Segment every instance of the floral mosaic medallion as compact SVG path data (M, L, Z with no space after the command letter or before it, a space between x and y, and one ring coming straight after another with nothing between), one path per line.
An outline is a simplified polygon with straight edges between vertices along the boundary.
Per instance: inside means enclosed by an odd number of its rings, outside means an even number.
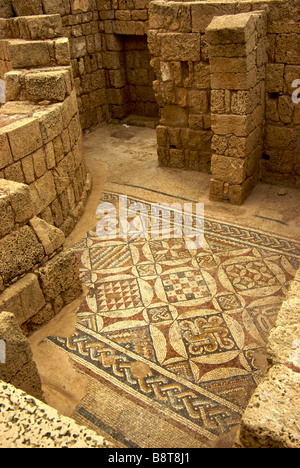
M250 397L263 375L257 356L264 351L269 331L273 326L279 309L299 265L300 255L300 243L252 230L204 218L204 240L201 248L188 249L184 238L119 237L104 240L99 238L95 229L91 231L74 247L78 254L81 278L90 291L77 312L78 320L75 334L67 338L48 337L52 343L68 352L73 360L89 373L105 379L142 402L166 412L168 416L196 431L205 439L212 439L226 433L238 423ZM105 193L103 199L118 206L118 194ZM176 222L173 218L171 233L176 231ZM140 201L128 198L128 205Z

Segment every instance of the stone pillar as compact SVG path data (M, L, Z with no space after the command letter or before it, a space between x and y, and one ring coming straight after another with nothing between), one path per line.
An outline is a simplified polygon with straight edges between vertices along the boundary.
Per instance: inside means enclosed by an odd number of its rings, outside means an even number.
M259 176L260 161L262 154L262 137L264 117L264 106L266 50L266 13L262 11L215 17L206 29L206 37L209 49L211 76L211 122L214 135L212 141L213 154L211 164L212 177L210 187L210 200L221 201L226 200L233 204L242 204L256 184Z

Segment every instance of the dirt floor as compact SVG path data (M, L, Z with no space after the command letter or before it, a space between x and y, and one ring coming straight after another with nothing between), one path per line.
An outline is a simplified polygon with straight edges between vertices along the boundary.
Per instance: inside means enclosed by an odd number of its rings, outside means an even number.
M103 126L85 135L84 146L87 164L92 176L92 191L87 203L84 215L66 242L66 247L71 247L82 238L85 233L97 224L96 211L103 188L120 193L126 186L126 194L138 197L146 187L150 196L158 202L164 201L164 194L204 203L206 215L216 219L220 218L228 222L300 240L300 191L289 188L284 188L263 184L258 185L242 207L238 207L223 203L209 201L209 187L210 175L167 168L159 168L157 163L155 130L151 128L116 124ZM46 402L60 411L63 415L71 416L79 402L86 396L92 383L89 377L75 369L70 362L68 356L44 341L47 336L54 335L64 337L70 335L75 330L76 318L74 312L88 292L84 291L83 296L67 307L52 321L30 337L34 358L41 376ZM99 383L102 387L102 404L110 408L115 404L117 396L104 383ZM120 415L111 415L110 425L126 425L129 431L134 432L138 426L130 428L130 418L123 413L123 421ZM186 433L181 435L181 445L186 440L192 446L197 447L197 437ZM230 446L234 434L217 443L222 446ZM106 437L120 447L125 446L120 441L115 441L113 435L106 433ZM164 447L163 437L159 443ZM156 435L152 435L154 445ZM93 395L97 400L97 392ZM122 406L122 400L117 403ZM154 417L149 412L149 418Z

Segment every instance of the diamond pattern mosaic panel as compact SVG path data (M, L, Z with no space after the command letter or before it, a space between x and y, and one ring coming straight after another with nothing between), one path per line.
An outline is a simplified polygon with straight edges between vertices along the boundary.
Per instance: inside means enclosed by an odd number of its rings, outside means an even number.
M48 337L51 342L68 352L74 361L88 372L107 380L122 391L154 407L167 412L176 422L196 431L206 440L211 440L225 433L238 424L249 398L263 375L257 355L264 352L268 334L274 323L279 309L299 265L300 243L213 220L204 219L204 245L196 250L188 250L184 239L152 239L138 236L102 240L97 237L96 229L91 231L75 246L80 264L81 277L90 291L78 311L78 321L75 335L66 338ZM103 198L118 207L118 194L106 193ZM137 362L144 372L136 373ZM128 198L128 205L139 201ZM172 224L172 232L176 232L176 226Z

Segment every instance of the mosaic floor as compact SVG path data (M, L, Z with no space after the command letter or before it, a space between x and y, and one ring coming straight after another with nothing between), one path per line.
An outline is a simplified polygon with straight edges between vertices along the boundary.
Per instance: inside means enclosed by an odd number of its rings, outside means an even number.
M228 432L237 425L251 395L264 373L258 357L263 355L267 338L290 282L299 266L300 244L295 241L205 218L204 223L204 241L201 249L187 249L185 238L175 238L177 218L171 216L171 238L143 238L135 236L105 240L99 238L95 229L88 232L75 247L80 265L81 278L90 291L77 312L78 318L75 334L65 338L49 337L50 342L69 353L70 358L86 373L106 380L138 402L164 413L176 422L198 433L203 440L212 440ZM118 207L119 194L105 193L102 200ZM128 197L128 208L141 201ZM156 221L149 214L148 224ZM150 202L144 202L151 213ZM193 215L194 226L197 220Z

